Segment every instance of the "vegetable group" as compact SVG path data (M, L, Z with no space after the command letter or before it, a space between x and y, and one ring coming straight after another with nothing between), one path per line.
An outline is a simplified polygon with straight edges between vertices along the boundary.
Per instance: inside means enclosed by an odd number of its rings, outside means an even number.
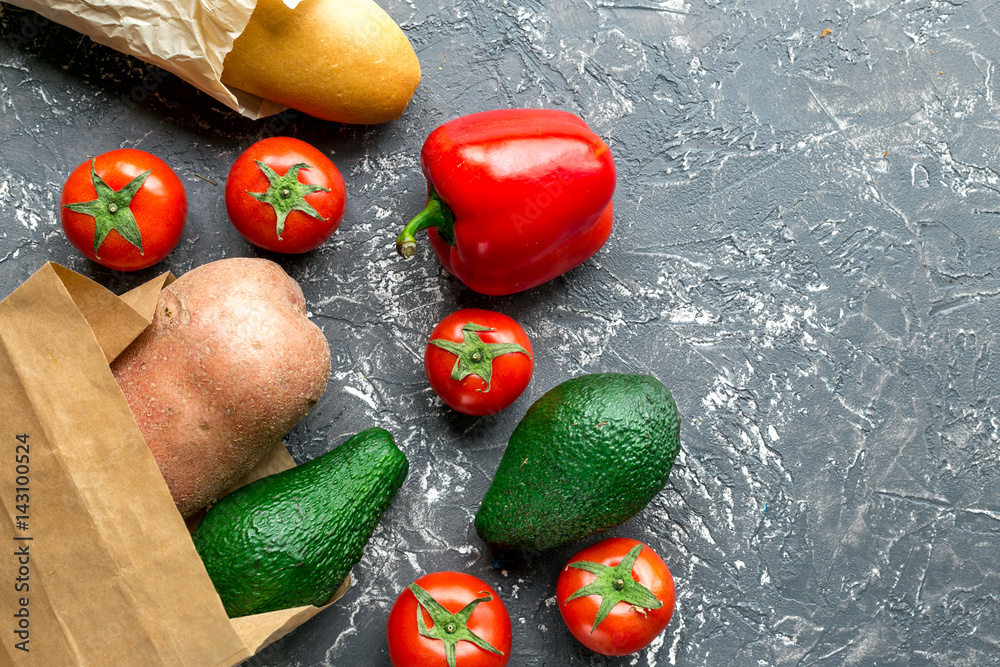
M436 394L450 407L465 414L479 416L492 414L504 409L516 400L528 385L533 371L533 360L531 344L523 328L511 318L500 313L481 309L462 309L444 318L432 331L425 352L425 370L429 381Z
M163 259L179 242L184 228L187 212L187 200L183 184L170 167L158 157L144 151L133 149L120 149L105 153L83 163L72 171L62 190L60 201L60 221L69 241L89 259L114 270L133 271L150 267Z
M505 606L495 590L479 578L461 572L438 572L422 576L401 592L388 615L387 633L389 654L393 667L504 667L510 658L512 630L509 616Z
M415 233L426 228L433 248L447 270L473 290L488 295L511 294L543 284L587 260L603 246L612 229L612 203L616 174L610 149L579 117L564 111L539 109L486 111L457 118L435 129L426 139L421 152L421 165L430 187L426 209L414 218L397 238L397 253L407 258L416 253Z
M306 142L288 137L272 137L253 143L232 165L226 182L225 195L227 213L236 228L247 240L261 248L282 253L303 253L319 247L335 232L344 217L346 202L345 184L339 170L326 155Z
M633 653L649 645L667 626L674 610L675 594L672 576L665 562L648 546L630 538L608 538L582 550L570 558L557 579L556 598L560 613L571 633L588 648L603 655L618 656Z
M316 404L330 376L330 349L323 332L307 319L299 285L271 261L240 258L198 266L162 291L152 324L111 366L181 514L187 517L216 501ZM397 249L405 258L415 254L415 234L424 229L446 269L472 289L491 296L511 294L540 285L581 264L601 248L611 233L616 174L610 150L579 117L561 111L526 109L483 112L454 120L431 132L420 155L429 190L427 206L397 238ZM664 486L679 448L680 420L671 394L655 377L609 373L576 377L553 388L532 405L513 433L475 519L475 531L493 549L548 550L616 526L643 509ZM245 486L212 506L192 537L230 617L324 603L347 575L406 475L408 463L387 432L371 428L308 464ZM141 150L109 152L76 168L63 190L62 220L69 239L96 262L126 271L151 266L178 244L187 210L183 186L166 164ZM325 154L297 138L273 137L253 143L232 165L225 186L226 210L234 226L251 244L278 253L305 253L322 245L342 223L347 194L341 172ZM649 546L615 537L585 549L566 565L557 584L558 608L573 635L593 651L621 656L647 646L668 624L675 603L671 573ZM423 576L401 593L389 616L389 655L394 666L501 667L510 660L512 624L496 591L472 575L444 572ZM511 406L533 377L534 353L525 330L507 315L484 309L462 309L440 321L428 338L424 359L427 381L446 405L467 415L490 415ZM260 11L281 13L272 0L260 0Z

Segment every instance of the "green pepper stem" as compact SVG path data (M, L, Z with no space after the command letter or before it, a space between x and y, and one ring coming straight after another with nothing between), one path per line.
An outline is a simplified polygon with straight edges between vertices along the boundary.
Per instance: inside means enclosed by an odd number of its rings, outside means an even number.
M417 247L415 235L419 231L432 227L436 229L438 233L447 243L454 245L454 215L450 209L432 187L430 188L426 207L411 220L397 238L396 245L397 253L404 258L408 259L416 253Z

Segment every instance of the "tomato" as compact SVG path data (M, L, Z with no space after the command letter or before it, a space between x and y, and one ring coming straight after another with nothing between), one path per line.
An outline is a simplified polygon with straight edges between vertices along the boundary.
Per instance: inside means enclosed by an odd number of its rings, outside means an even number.
M322 152L306 142L291 137L272 137L253 143L231 166L226 182L225 199L228 216L237 230L251 243L264 249L287 254L303 253L319 247L333 234L343 220L346 203L346 192L343 178L334 163Z
M484 309L463 309L448 315L432 331L425 352L425 370L432 388L447 405L464 414L480 416L496 413L512 404L529 384L533 370L532 348L526 333L516 321L505 315Z
M119 149L102 154L80 165L71 173L62 190L60 202L60 220L68 240L89 259L114 270L133 271L147 268L162 260L179 242L185 225L187 210L187 199L183 184L171 168L159 158L144 151L133 149Z
M477 577L460 572L438 572L422 576L401 592L390 611L387 626L388 651L393 667L502 667L508 663L512 640L512 627L506 607L494 589Z
M583 549L570 559L559 575L556 586L556 597L559 610L570 632L585 646L598 653L610 656L626 655L640 650L649 645L667 626L674 610L675 594L672 576L667 566L657 553L645 544L629 538L609 538Z

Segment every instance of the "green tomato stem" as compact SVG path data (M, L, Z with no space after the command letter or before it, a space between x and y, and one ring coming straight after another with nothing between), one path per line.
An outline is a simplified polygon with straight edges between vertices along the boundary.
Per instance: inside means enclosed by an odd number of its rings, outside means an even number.
M451 378L456 381L461 381L469 375L476 375L487 383L486 390L477 390L483 393L490 391L493 362L496 357L512 353L522 353L531 356L525 348L515 343L486 343L479 337L479 332L487 332L495 330L469 321L462 327L463 342L459 343L446 339L432 339L428 342L455 355L457 358L451 372Z
M577 590L566 599L566 603L578 598L593 595L600 597L601 601L591 631L591 635L618 603L624 602L638 608L649 609L658 609L664 604L646 587L637 581L632 574L632 569L644 545L638 544L629 551L619 564L613 567L590 561L576 561L567 566L584 570L595 575L595 580Z
M424 637L442 641L445 646L446 660L449 667L456 667L456 646L459 641L468 641L489 652L502 656L505 654L471 631L467 626L472 613L480 603L492 601L492 594L477 598L469 603L458 612L452 613L434 599L432 595L415 583L411 583L408 587L418 601L416 612L418 631ZM421 608L425 610L433 622L433 626L428 627L421 612Z

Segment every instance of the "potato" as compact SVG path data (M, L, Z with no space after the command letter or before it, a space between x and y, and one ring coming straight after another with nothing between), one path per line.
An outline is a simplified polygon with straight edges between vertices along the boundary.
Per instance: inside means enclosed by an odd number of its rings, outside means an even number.
M110 366L182 516L190 516L217 498L221 492L246 473L265 455L270 447L300 421L322 396L330 374L330 349L322 331L306 317L304 296L298 284L273 261L249 258L232 258L209 263L187 272L160 293L153 322Z
M372 0L302 0L292 9L281 0L259 0L249 22L225 59L221 80L225 84L293 108L324 120L356 124L378 124L398 118L412 97L421 78L419 61L408 39L396 23Z

